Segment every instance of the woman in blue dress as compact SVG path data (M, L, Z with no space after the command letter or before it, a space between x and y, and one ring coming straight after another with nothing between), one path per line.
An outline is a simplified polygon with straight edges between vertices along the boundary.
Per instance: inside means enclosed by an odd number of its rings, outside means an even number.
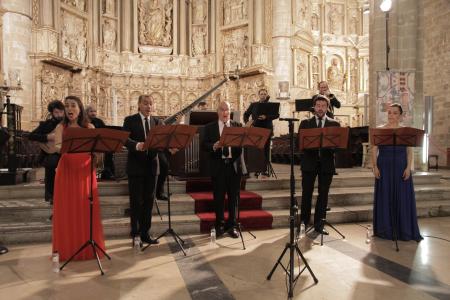
M375 236L385 239L394 239L393 223L397 239L406 241L411 240L419 241L424 238L420 235L417 219L415 196L414 188L411 173L411 166L413 157L412 152L412 148L404 146L373 146L372 151L372 155L374 163L373 170L375 177L374 206L373 214L374 232ZM403 110L400 104L394 103L388 109L388 122L381 128L392 129L402 127L399 125Z

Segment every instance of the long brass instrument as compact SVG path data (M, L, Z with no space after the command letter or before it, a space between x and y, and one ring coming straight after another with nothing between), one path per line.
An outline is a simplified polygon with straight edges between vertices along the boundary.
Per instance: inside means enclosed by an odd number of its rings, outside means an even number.
M178 117L182 115L186 115L188 113L194 108L201 102L207 98L208 96L225 83L230 80L236 80L240 78L236 75L228 75L230 76L225 76L225 78L204 94L200 97L187 106L181 110L170 116L165 119L164 120L164 124L168 125L172 124L176 122Z

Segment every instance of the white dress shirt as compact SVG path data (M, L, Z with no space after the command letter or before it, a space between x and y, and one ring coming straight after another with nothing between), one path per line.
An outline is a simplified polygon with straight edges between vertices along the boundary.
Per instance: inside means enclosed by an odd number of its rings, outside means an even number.
M328 117L325 114L322 118L321 123L321 128L323 128ZM315 119L316 117L316 125L318 128L319 124L319 118L316 114Z
M220 120L218 120L219 130L220 136L222 135L223 129L226 125L226 127L231 127L231 124L229 119L226 123L225 123ZM222 155L222 158L232 158L231 147L227 147L229 148L229 153L228 157L226 157Z

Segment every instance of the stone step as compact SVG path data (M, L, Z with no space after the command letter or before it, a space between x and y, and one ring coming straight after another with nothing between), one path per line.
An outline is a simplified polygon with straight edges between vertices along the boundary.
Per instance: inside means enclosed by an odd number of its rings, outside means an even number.
M25 199L29 198L44 199L44 185L36 182L31 184L18 185L14 186L0 186L0 201L6 199ZM369 172L361 172L345 173L335 176L332 183L331 188L360 187L372 187L374 183L373 175ZM266 190L281 190L290 188L290 180L287 178L281 178L277 179L271 178L267 178L259 179L251 178L247 180L246 187L247 190L256 192ZM99 182L99 193L101 197L108 196L123 196L128 195L128 184L126 179L118 182L110 181ZM440 184L442 175L440 173L420 172L414 173L414 181L415 185L427 185ZM171 192L177 194L185 193L186 185L186 181L171 181ZM301 187L301 178L298 174L295 182L298 191Z
M14 200L0 200L0 224L15 222L26 222L43 221L47 219L51 213L51 207L41 199L18 199ZM373 201L373 187L354 187L352 188L331 188L329 196L329 206L334 207L364 205L372 205ZM125 211L129 206L129 200L128 196L106 196L100 198L101 205L102 219L108 219L121 218L125 216ZM264 197L262 205L263 209L267 210L288 209L290 204L290 190L263 190L257 192ZM415 187L417 202L426 202L436 200L450 200L450 186L443 184L425 186L417 185ZM174 194L171 198L171 209L172 215L188 215L194 213L195 209L195 201L187 194ZM165 217L168 213L168 201L158 201L161 214ZM296 199L300 204L301 198L301 191L296 191ZM156 208L154 206L153 214L158 218ZM317 198L317 192L315 192L313 198Z
M5 244L47 242L51 242L51 223L47 222L25 222L21 223L11 223L5 224L0 227L0 240ZM350 206L332 207L331 211L327 213L327 220L331 223L368 222L372 220L372 205L359 205L355 206ZM432 200L417 203L417 212L419 217L433 217L450 216L450 200ZM172 224L174 231L181 235L200 233L200 221L198 217L192 213L188 215L176 215L172 217ZM129 218L116 218L112 219L103 220L104 231L106 239L117 238L126 238L129 233ZM274 228L287 228L289 225L289 209L282 210L270 210L274 218L273 225ZM158 218L154 218L152 224L152 234L156 236L165 231L168 227L168 221L166 216L162 221Z

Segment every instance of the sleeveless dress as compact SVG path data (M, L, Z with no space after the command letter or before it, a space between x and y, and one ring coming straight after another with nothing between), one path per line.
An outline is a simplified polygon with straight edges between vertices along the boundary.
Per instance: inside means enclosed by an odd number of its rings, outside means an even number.
M377 161L377 165L380 171L380 179L375 179L374 204L373 220L374 226L374 235L381 238L388 239L393 239L393 223L397 234L397 239L406 241L411 240L419 241L424 238L420 235L417 219L415 195L412 176L405 180L401 177L407 165L407 148L404 146L378 146L379 153Z
M91 176L93 176L93 240L105 251L103 231L101 220L97 183L95 171L91 174L90 169L91 156L87 153L64 153L61 157L56 172L54 194L52 239L53 252L58 251L61 262L68 259L90 238L90 208L89 201ZM75 257L74 260L85 260L94 258L94 254L91 246L87 246L84 250ZM104 255L97 249L100 258Z

